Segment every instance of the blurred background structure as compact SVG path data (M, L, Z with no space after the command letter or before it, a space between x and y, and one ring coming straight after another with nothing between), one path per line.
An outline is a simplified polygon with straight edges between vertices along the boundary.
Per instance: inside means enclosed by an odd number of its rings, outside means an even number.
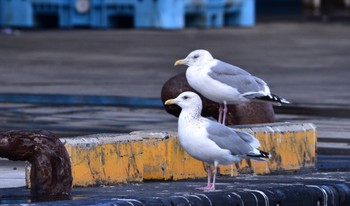
M249 27L255 25L255 15L271 18L293 18L302 16L308 18L320 18L323 20L347 18L349 17L350 0L168 0L164 1L156 0L2 0L0 3L0 26L7 27L48 28L74 28L78 27L91 28L147 28L170 29L179 29L187 27L209 27L238 26Z
M96 28L150 28L173 29L180 29L186 26L217 27L228 25L254 26L254 0L210 0L206 1L190 0L169 0L165 1L151 0L6 0L1 2L1 19L0 23L4 26L14 26L34 28L56 27L63 28L83 27Z

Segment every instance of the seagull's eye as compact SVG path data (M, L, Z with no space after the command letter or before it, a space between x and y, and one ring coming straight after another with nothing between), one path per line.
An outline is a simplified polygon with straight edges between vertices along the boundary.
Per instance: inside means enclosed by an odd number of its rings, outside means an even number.
M198 55L196 55L192 58L196 59L200 56Z
M183 99L186 100L190 97L187 96L184 96Z

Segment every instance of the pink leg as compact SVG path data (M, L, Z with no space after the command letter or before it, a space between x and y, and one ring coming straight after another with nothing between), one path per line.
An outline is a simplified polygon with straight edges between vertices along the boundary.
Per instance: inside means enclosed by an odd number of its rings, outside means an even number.
M226 116L227 112L228 111L226 102L224 102L223 116L222 124L225 125L226 120Z
M208 180L207 183L207 187L211 187L211 177L212 173L211 175L211 169L209 164L207 167L208 178L206 179Z
M214 170L213 179L212 186L211 190L215 190L215 186L217 171L218 164L216 161L214 165Z
M221 125L222 121L223 109L223 106L220 102L219 107L219 114L218 121Z
M212 190L211 176L211 172L210 165L208 165L207 168L208 177L208 181L207 186L203 187L195 188L198 190Z

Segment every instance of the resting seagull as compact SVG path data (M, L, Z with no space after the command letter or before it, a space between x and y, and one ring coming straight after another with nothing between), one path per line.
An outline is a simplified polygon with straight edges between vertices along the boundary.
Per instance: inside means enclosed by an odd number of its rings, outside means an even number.
M244 132L236 131L232 128L226 126L214 121L208 119L201 116L202 102L199 96L193 92L184 92L174 99L170 99L165 102L165 105L176 104L182 108L178 121L178 133L181 146L185 149L188 154L199 160L207 163L208 183L206 187L196 188L203 190L215 190L215 182L217 171L218 164L228 165L240 161L244 158L248 158L260 161L264 161L271 156L263 151L259 150L260 144L256 138L249 134ZM211 182L211 173L210 165L214 164L213 181Z
M227 104L238 104L247 103L253 101L259 101L270 102L275 105L280 105L283 103L290 103L286 100L271 93L267 84L261 79L252 75L243 69L213 58L209 52L205 50L194 50L184 59L178 60L175 62L175 66L180 65L187 65L186 76L187 80L191 87L201 94L205 97L220 104L218 121L223 124L225 124L227 109Z

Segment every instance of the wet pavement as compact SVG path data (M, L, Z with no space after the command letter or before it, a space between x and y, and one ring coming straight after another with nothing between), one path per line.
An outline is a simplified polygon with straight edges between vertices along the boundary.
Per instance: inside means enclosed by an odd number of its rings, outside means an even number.
M34 202L30 199L28 191L24 188L0 189L0 203L9 203L16 204L31 203L35 205L143 205L250 205L297 205L301 206L318 205L348 205L350 202L350 186L349 182L350 172L342 172L320 173L312 172L314 173L286 175L266 175L262 176L252 175L248 175L237 177L219 177L217 181L217 190L209 192L198 191L194 188L205 185L206 179L189 180L183 181L160 182L156 181L140 183L132 183L109 186L74 188L72 200L57 201L51 202Z
M72 94L79 95L101 95L147 97L159 97L163 83L175 74L185 71L185 67L173 67L175 60L185 57L191 50L202 48L209 50L215 57L243 68L268 82L272 91L284 97L292 102L300 103L321 104L347 104L350 100L350 93L344 92L350 85L348 79L350 75L349 64L349 52L350 42L348 38L350 28L347 24L307 23L292 23L262 23L252 28L189 29L172 31L154 30L74 30L22 31L20 35L14 36L0 35L0 84L0 93Z
M348 24L334 23L289 23L260 23L252 28L191 29L170 31L164 30L46 30L24 30L15 35L0 35L0 109L2 113L0 131L11 129L48 129L61 136L72 136L103 132L129 132L135 130L147 130L176 128L176 119L164 112L161 106L155 109L112 104L107 106L101 103L91 104L85 99L79 104L64 104L72 99L83 96L124 98L129 97L159 99L163 83L176 74L185 71L185 67L173 67L175 60L185 57L192 49L206 48L217 58L239 66L266 80L273 92L298 105L291 110L293 115L305 114L313 117L300 117L299 120L319 121L319 116L325 108L341 108L337 113L343 115L341 120L336 119L331 122L347 122L346 118L350 116L350 94L348 90L350 86L349 54L350 42L348 38L350 31ZM67 95L65 99L47 104L50 96ZM283 117L279 121L298 121L298 116ZM24 95L42 95L41 102L33 102L33 98ZM319 107L322 109L309 114L307 112ZM325 115L332 118L332 109Z
M10 161L6 159L0 158L0 179L1 183L0 184L0 188L9 188L25 186L26 185L25 180L25 162L19 161Z
M56 135L60 137L71 137L99 133L127 133L139 130L150 130L173 129L177 127L177 119L161 109L139 108L103 106L65 105L48 105L26 104L0 104L0 110L2 114L0 118L0 122L2 122L2 131L17 129L40 129L52 131Z

